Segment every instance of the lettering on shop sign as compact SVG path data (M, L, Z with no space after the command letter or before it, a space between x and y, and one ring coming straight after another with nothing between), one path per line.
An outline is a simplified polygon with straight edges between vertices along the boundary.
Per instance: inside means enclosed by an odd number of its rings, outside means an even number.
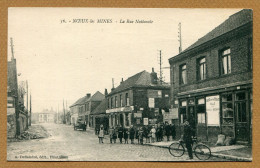
M206 97L206 104L207 120L208 126L219 126L220 124L220 109L219 111L220 102L219 104L220 100L219 95L215 95L217 96L212 96Z

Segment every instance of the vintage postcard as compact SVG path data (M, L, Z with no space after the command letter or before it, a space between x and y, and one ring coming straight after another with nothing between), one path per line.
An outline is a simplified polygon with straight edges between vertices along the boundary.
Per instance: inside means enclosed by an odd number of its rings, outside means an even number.
M249 9L209 9L145 8L59 8L37 7L10 7L8 11L8 50L7 125L7 161L165 161L169 162L204 161L252 161L252 151L253 55L253 11Z

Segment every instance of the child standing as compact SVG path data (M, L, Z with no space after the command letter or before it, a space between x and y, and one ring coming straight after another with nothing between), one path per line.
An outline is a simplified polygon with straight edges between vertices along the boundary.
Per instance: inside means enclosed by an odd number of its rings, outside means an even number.
M98 135L99 139L99 143L103 143L104 134L104 130L103 125L101 125L99 131Z

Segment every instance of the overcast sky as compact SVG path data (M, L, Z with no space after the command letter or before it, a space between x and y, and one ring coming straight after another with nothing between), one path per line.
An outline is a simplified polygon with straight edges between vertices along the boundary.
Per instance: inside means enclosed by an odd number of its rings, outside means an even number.
M169 67L168 59L178 54L179 43L178 40L178 23L181 22L182 26L182 32L183 50L220 24L231 15L239 11L241 9L142 9L94 8L9 8L8 13L8 61L11 58L10 37L13 38L15 57L17 60L17 70L22 75L18 77L18 81L28 80L29 86L32 96L32 104L33 112L40 112L44 108L49 108L58 109L58 104L61 110L63 99L67 100L68 107L79 98L89 93L93 94L97 91L103 93L106 87L110 93L112 85L112 77L115 81L115 87L118 86L122 78L126 79L135 74L144 70L151 72L153 66L156 72L159 72L159 50L162 50L163 63L162 67ZM120 20L150 20L154 23L120 23ZM95 21L94 23L72 23L74 19L91 19ZM169 83L169 69L163 69L165 80ZM111 19L113 23L97 23L97 19ZM67 23L60 23L64 19Z

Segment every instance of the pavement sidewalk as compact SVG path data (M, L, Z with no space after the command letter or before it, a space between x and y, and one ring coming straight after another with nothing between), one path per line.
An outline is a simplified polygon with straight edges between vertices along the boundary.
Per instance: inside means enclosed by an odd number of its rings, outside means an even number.
M232 145L230 146L210 146L212 156L230 160L235 161L252 161L252 148L247 146L241 145ZM154 146L164 148L168 148L172 142L179 142L177 141L170 141L168 142L162 142L148 143L144 143L144 145Z

